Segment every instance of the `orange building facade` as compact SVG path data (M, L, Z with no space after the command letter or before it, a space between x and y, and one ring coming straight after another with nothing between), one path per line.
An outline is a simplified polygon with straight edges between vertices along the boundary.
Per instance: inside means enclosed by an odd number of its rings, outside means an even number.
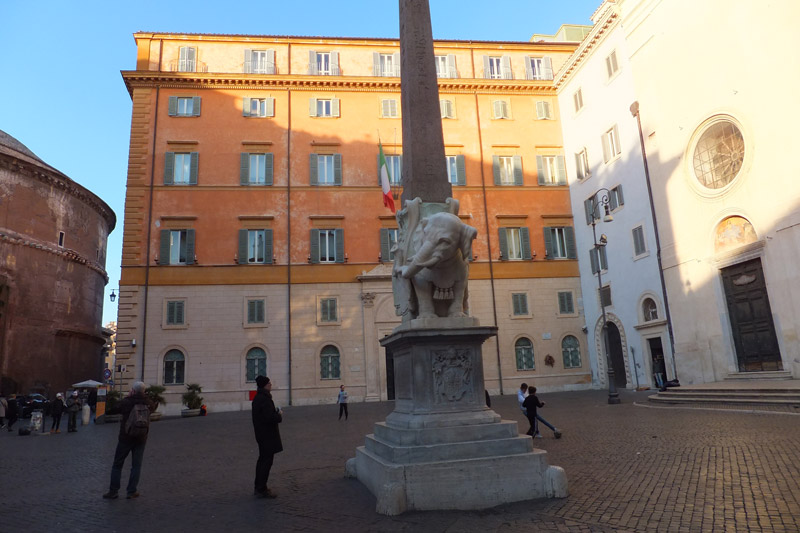
M402 145L398 40L370 39L237 36L137 33L137 69L122 73L133 102L117 339L117 364L126 368L117 380L138 380L166 386L167 413L177 413L185 383L199 383L210 410L247 409L256 374L266 373L274 383L273 394L280 404L334 403L340 384L347 385L352 401L386 400L393 397L392 361L377 342L399 324L391 292L391 247L398 224L383 203L378 174L379 137L393 175L393 190L399 199ZM561 137L560 112L551 76L575 49L576 43L543 43L436 41L435 46L447 167L462 219L479 230L470 271L470 310L483 323L499 326L499 336L484 345L484 372L489 393L513 393L524 380L546 391L591 387L571 210Z

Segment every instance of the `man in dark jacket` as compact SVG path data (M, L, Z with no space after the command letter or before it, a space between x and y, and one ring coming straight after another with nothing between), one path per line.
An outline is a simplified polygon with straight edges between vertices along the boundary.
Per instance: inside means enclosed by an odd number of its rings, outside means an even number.
M81 409L82 405L81 401L78 396L78 391L73 391L72 394L65 404L68 412L68 432L77 432L77 416Z
M151 413L155 410L156 406L149 401L145 394L146 385L138 380L133 385L129 394L114 408L107 412L107 414L122 414L119 435L112 468L110 484L108 492L102 495L106 499L116 499L121 485L122 470L126 458L130 452L132 459L131 470L127 487L127 498L131 499L139 497L137 489L145 447L149 430L142 435L137 437L132 436L127 433L127 423L136 404L145 404Z
M267 487L270 470L273 464L274 454L283 451L278 425L282 420L282 411L275 407L271 394L272 385L268 377L257 375L256 382L258 389L252 403L252 418L255 434L259 449L259 455L256 466L254 489L254 495L259 498L275 498L276 494Z

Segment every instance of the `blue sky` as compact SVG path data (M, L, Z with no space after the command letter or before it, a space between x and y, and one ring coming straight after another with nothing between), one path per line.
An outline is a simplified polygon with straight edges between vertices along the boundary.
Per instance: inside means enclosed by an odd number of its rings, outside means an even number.
M273 1L203 0L180 2L172 0L141 0L132 4L105 0L1 0L0 9L0 128L27 146L36 155L103 199L117 213L117 227L109 238L106 268L110 278L106 294L119 283L124 202L130 125L131 102L119 72L135 68L136 47L132 36L135 31L364 37L398 37L398 0L347 0L339 3L317 0ZM492 0L431 0L433 34L438 39L528 41L533 33L554 34L561 24L590 24L590 17L602 0ZM105 298L103 324L116 319L116 307Z

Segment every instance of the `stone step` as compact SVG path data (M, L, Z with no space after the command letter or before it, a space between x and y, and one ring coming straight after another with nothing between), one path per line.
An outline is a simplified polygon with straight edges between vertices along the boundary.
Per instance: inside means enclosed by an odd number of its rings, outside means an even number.
M400 428L389 425L385 422L379 422L374 425L374 434L378 440L391 444L404 446L417 445L426 445L469 441L492 440L517 437L519 433L517 422L504 420L495 423L479 424L460 426L424 428Z
M669 396L655 395L648 398L649 402L658 403L679 404L702 403L734 404L741 405L800 405L800 397L796 396L789 398L764 398L742 397L715 397L706 395L700 396L691 396L687 395L675 396Z
M365 446L367 450L393 464L404 465L503 456L529 453L533 451L533 443L531 438L527 436L489 440L454 442L426 445L399 446L378 440L374 435L366 435Z
M726 381L743 381L766 380L789 380L793 379L792 373L789 371L761 371L759 372L738 372L729 374L723 379Z
M741 399L751 398L762 399L795 399L800 401L800 390L784 389L758 389L736 390L712 389L698 389L695 388L683 390L671 389L661 392L654 396L670 398L695 397L724 398Z

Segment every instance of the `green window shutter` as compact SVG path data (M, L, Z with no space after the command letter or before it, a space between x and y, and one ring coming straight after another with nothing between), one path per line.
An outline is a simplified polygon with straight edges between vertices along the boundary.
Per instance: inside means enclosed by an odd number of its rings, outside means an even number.
M186 230L187 238L186 236L187 247L187 251L186 264L190 265L195 263L195 230L193 229Z
M252 49L244 49L244 73L252 73Z
M489 78L491 77L490 68L489 56L484 55L483 58L484 78L488 79Z
M605 268L603 269L608 269L607 255L606 250L606 246L601 246L599 247L600 253L600 266Z
M184 310L185 302L183 301L176 301L174 306L175 310L174 323L177 324L185 324L185 308Z
M465 155L456 155L457 179L457 184L462 186L466 184L465 171Z
M498 100L494 100L492 103L493 113L493 117L491 118L498 119L503 117L502 101Z
M544 235L546 254L546 259L553 259L553 228L549 227L544 227Z
M160 241L159 252L158 265L168 265L170 257L170 230L160 230Z
M518 186L523 186L523 172L522 167L521 156L513 156L514 178L514 184Z
M494 185L501 185L500 164L499 160L499 156L492 156L493 165L493 169Z
M531 248L530 243L529 230L526 226L519 229L520 234L522 257L523 259L528 260L532 259Z
M547 57L543 57L543 79L552 80L553 78L553 74L552 63L551 58Z
M574 229L571 227L563 227L565 237L567 252L567 257L570 259L576 259L577 257L575 238L574 233Z
M270 97L266 99L266 116L270 117L274 117L275 115L275 99Z
M558 298L559 314L564 314L566 313L565 308L566 310L566 297L564 292L558 292Z
M389 229L385 228L380 228L380 238L381 262L389 262L390 252Z
M515 315L519 315L523 314L521 310L521 297L520 299L521 294L512 294L512 300L513 314Z
M243 97L242 114L245 118L250 116L251 102L251 98L247 97Z
M310 154L310 185L318 185L318 154Z
M597 273L599 270L598 261L598 257L597 248L593 248L589 250L590 257L590 261L591 269L592 273Z
M164 179L164 185L174 185L174 160L175 156L174 152L166 152L165 156Z
M590 225L594 219L593 198L589 198L584 201L584 207L587 225Z
M320 263L319 235L319 229L310 229L310 249L311 263Z
M400 77L401 73L400 52L396 52L392 54L393 56L393 66L394 70L393 75L395 77Z
M546 184L545 180L544 165L542 156L536 156L537 166L538 185L544 185Z
M332 75L340 75L339 66L339 53L335 51L330 51L330 59L331 69Z
M558 185L565 185L567 182L566 177L565 160L563 154L556 157L557 169L558 173L557 180Z
M381 74L380 63L380 53L378 52L373 52L373 76L380 76Z
M273 264L273 229L265 229L265 264Z
M275 50L267 50L267 63L266 74L276 74L275 54Z
M336 98L332 98L334 99L331 99L331 113L333 117L339 117L340 115L340 99Z
M335 255L335 262L340 263L344 263L344 252L343 233L343 229L339 228L335 230L335 244L336 248Z
M166 318L166 324L170 325L175 323L175 302L171 301L167 301Z
M317 99L315 98L310 98L309 101L309 116L314 117L318 116L317 115Z
M201 114L201 97L197 96L196 95L193 99L192 107L193 115L191 116L200 116Z
M618 203L620 206L624 205L623 189L623 185L619 185L613 189L617 192L617 195Z
M566 313L568 314L572 314L576 311L574 311L574 307L573 296L571 292L565 292L566 309Z
M342 185L342 158L341 154L334 154L334 185Z
M265 156L265 185L273 185L274 177L274 155L271 153L267 153Z
M175 96L170 96L168 102L168 115L171 116L176 116L177 114L177 97Z
M612 189L608 195L608 209L611 211L615 210L618 206L617 199L617 197L615 193L615 189Z
M249 184L250 153L241 153L240 162L240 184L245 186Z
M308 75L318 75L317 60L317 55L316 51L309 51L309 60Z
M198 181L198 174L199 152L191 152L190 159L190 172L189 185L196 185Z
M238 233L238 264L248 264L248 233L249 233L247 229L240 229Z
M247 323L251 324L256 322L257 316L257 311L256 307L257 301L255 300L248 300L247 305Z
M500 251L500 260L507 260L508 258L507 232L506 228L499 228L498 231Z

